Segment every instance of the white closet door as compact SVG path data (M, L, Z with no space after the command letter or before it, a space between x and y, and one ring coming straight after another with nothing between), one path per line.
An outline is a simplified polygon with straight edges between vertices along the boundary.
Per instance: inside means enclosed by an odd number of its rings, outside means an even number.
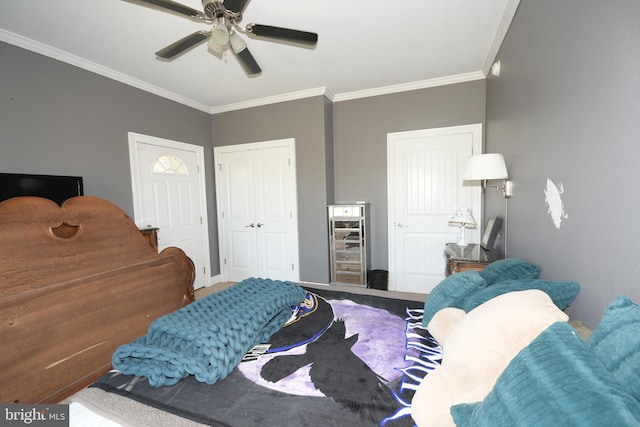
M476 221L481 224L481 201L479 187L463 185L462 176L466 161L474 152L479 153L481 148L481 125L473 125L389 134L388 139L389 219L389 286L391 290L424 293L428 293L444 278L445 264L443 253L446 242L456 242L460 229L448 225L448 221L458 208L471 208ZM479 241L479 229L467 231L467 238L474 242Z
M293 252L298 244L294 244L297 225L293 218L295 198L294 176L294 169L290 164L289 147L274 147L254 151L256 227L258 266L258 275L272 278L276 277L296 280L297 274L292 274L296 269L294 263L296 256Z
M223 269L226 280L237 281L254 276L258 276L257 256L255 206L253 153L249 151L223 153L219 160L219 177L220 197L222 204L219 208L224 227L220 227L222 243Z
M284 280L299 281L295 171L293 139L263 143L247 144L215 148L218 193L219 227L221 234L221 259L225 280L237 281L250 277L261 277Z

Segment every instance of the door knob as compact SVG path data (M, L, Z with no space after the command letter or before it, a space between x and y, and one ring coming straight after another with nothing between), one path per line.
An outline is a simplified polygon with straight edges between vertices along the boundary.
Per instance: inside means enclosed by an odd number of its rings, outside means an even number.
M397 223L397 227L400 228L407 228L408 226L401 223Z
M260 228L261 227L265 224L262 223L258 223L257 226L258 227Z
M251 223L251 224L244 226L247 228L253 228L255 227L254 223Z

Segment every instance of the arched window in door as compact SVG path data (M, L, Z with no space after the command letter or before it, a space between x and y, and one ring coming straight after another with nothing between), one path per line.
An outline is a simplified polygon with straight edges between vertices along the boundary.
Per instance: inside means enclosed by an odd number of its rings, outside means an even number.
M177 174L180 175L189 175L188 169L184 161L179 157L172 154L168 154L159 157L154 163L152 169L153 173Z

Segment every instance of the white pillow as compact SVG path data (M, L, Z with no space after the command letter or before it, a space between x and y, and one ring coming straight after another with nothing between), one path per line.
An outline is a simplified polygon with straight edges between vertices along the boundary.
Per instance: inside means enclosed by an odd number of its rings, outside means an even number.
M515 355L555 321L568 321L568 316L559 310L547 294L539 290L527 290L507 293L496 297L482 304L462 317L457 313L444 308L442 315L438 311L432 320L437 329L438 340L443 348L443 359L441 365L426 376L413 397L411 414L418 427L455 426L450 411L451 406L460 403L471 403L483 400L493 387L497 379Z

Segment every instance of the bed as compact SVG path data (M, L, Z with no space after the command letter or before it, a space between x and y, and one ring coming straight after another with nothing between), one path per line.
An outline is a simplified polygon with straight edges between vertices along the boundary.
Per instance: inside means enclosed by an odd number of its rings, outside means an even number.
M300 317L280 330L262 345L248 352L247 356L229 375L213 384L205 384L191 375L174 385L153 387L146 378L114 370L74 397L72 416L75 403L92 411L92 417L82 423L96 425L95 413L123 425L191 425L240 426L267 425L290 426L342 425L357 426L413 426L410 411L411 398L420 380L438 364L439 347L422 326L421 317L423 302L334 290L330 287L304 286L306 297L300 305L305 311Z
M424 298L405 299L390 292L374 290L338 291L334 287L291 284L302 291L300 301L289 305L286 325L249 350L230 372L208 381L190 374L171 383L153 383L147 377L111 369L115 354L145 336L166 317L198 306L198 302L223 295L223 291L193 302L193 265L181 250L169 247L158 254L123 210L102 199L85 196L69 199L61 207L49 200L32 197L16 198L0 203L0 273L2 277L0 338L12 348L0 356L1 403L59 403L71 394L71 425L183 425L247 426L252 425L288 425L413 426L408 406L419 379L437 364L438 346L420 322ZM268 278L253 278L261 284L271 285ZM246 304L248 311L260 304L253 300Z
M561 313L577 295L579 284L538 279L540 268L522 259L495 261L480 272L470 271L446 277L425 299L385 291L304 284L252 278L194 301L192 261L178 248L167 248L159 254L123 210L100 198L79 196L68 200L61 206L45 198L17 197L0 203L0 339L4 346L0 356L0 403L28 404L69 402L70 426L181 426L210 425L223 427L336 425L398 427L431 425L437 416L446 426L461 425L554 425L571 417L577 426L599 419L591 425L636 425L640 419L637 326L640 322L640 307L622 295L613 302L586 343ZM556 316L532 328L549 310ZM200 369L202 360L224 369Z
M80 196L68 200L61 206L51 200L35 197L19 197L0 202L0 339L4 347L0 355L0 402L21 404L56 403L90 384L110 370L112 353L121 345L145 333L152 321L193 301L193 287L194 269L191 261L179 248L167 248L158 254L124 211L107 201L96 197Z

